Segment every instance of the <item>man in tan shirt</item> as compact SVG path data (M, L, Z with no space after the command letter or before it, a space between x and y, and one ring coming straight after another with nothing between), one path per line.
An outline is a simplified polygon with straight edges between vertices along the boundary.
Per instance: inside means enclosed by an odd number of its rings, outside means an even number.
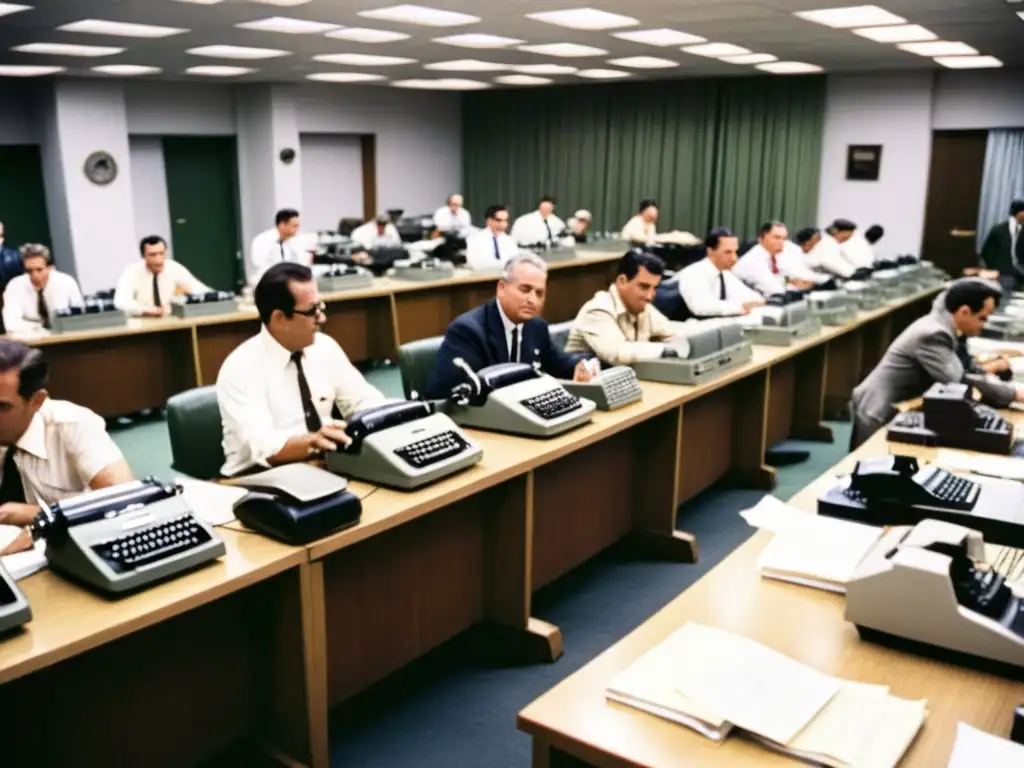
M659 257L639 249L632 249L620 259L615 280L608 290L599 292L582 307L574 321L565 350L570 353L592 351L605 363L613 365L624 365L639 361L675 355L671 345L674 331L669 320L651 304L665 266Z

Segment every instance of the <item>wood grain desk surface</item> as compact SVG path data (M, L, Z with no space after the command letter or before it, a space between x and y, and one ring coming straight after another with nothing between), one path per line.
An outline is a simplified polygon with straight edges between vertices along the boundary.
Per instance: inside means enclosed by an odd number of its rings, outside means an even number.
M202 605L306 562L306 549L288 546L260 536L219 527L218 531L226 546L226 555L217 561L180 577L127 597L108 600L45 569L17 583L33 608L33 619L23 630L0 641L0 684L53 664Z
M601 766L649 766L796 765L793 760L774 753L741 737L717 744L688 729L604 699L605 685L618 673L689 620L746 635L819 670L842 678L889 686L894 695L909 699L927 698L929 714L925 724L900 766L935 766L947 763L959 720L1004 737L1009 734L1013 710L1024 698L1024 684L860 641L854 626L844 620L844 599L839 595L759 577L755 561L771 536L758 532L695 584L625 638L526 707L518 717L519 728L544 742ZM790 503L809 512L816 509L816 498L834 482L835 475L852 471L855 460L889 453L882 431L795 496Z

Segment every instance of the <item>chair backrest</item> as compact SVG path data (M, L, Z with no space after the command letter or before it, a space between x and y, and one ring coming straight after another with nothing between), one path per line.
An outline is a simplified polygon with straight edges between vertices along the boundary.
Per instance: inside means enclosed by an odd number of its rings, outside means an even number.
M215 386L204 386L175 395L167 401L167 421L172 453L172 468L189 476L206 480L219 477L225 458L222 445L223 433Z
M573 320L562 322L549 325L549 332L552 344L559 348L564 350L568 340L573 323Z
M443 337L435 336L407 343L399 346L398 351L398 363L401 375L404 393L407 399L412 397L412 391L424 395L430 375L434 369Z
M656 289L653 305L670 320L680 322L684 321L694 316L687 306L680 293L678 277L661 283Z

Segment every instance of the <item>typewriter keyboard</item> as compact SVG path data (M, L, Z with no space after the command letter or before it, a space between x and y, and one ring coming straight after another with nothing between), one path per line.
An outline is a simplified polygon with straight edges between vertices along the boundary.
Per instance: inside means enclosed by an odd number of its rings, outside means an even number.
M1007 432L1009 429L1009 422L1000 415L998 411L986 406L976 406L976 414L978 418L977 429L996 432Z
M607 399L609 409L614 409L634 401L637 397L642 396L642 391L635 372L633 369L624 366L602 371L599 377L601 385Z
M937 470L930 483L932 493L940 500L957 506L972 505L978 493L979 484L962 477L954 475L944 470Z
M519 402L522 405L545 421L553 420L578 409L582 408L582 404L578 398L559 387Z
M919 429L925 428L925 414L921 411L910 411L899 414L893 421L894 425L904 428Z
M93 545L93 550L117 572L127 571L151 564L202 545L210 540L210 536L191 514L187 513L154 526L136 531Z
M458 434L453 431L446 431L406 445L393 452L411 466L418 469L438 463L461 453L468 447L468 443Z

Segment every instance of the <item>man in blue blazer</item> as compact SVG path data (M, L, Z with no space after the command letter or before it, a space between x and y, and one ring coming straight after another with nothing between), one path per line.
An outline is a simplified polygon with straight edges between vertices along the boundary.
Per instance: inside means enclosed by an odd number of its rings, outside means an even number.
M547 264L533 253L522 253L507 261L497 286L496 299L461 315L450 324L439 352L435 368L427 385L427 398L444 399L450 395L453 387L465 381L465 373L452 362L461 357L472 370L477 371L491 365L513 361L531 364L538 362L542 371L557 378L587 381L599 370L599 364L592 354L568 355L552 343L547 323L539 317L546 296Z

